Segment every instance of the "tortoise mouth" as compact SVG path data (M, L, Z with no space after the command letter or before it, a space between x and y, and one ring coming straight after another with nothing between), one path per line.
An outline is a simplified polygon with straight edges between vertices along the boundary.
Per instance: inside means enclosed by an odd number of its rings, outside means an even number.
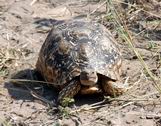
M82 70L82 72L80 74L80 81L82 85L88 86L92 86L96 84L98 80L98 76L96 71L92 69L86 69Z

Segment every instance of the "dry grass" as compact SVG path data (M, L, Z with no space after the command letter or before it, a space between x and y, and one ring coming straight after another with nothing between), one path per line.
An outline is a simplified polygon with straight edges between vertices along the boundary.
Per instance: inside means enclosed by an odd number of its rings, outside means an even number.
M9 120L5 119L7 120L4 120L0 119L0 125L5 126L12 126Z
M7 77L9 75L9 71L15 67L20 67L18 66L22 64L22 60L25 60L25 58L28 54L29 53L28 50L22 48L20 49L8 47L7 48L5 47L1 48L0 49L0 76L3 77Z
M130 32L129 33L130 24L129 26L130 22L132 25L134 20L130 21L130 18L132 18L132 16L129 14L128 13L129 11L127 11L127 13L125 12L127 17L126 18L123 16L126 16L119 12L118 13L118 8L116 9L114 5L115 2L121 3L131 7L134 9L130 11L136 11L132 13L134 13L138 15L133 15L135 20L138 20L137 17L139 15L138 13L142 11L143 12L146 14L149 14L148 17L153 16L157 18L160 18L160 16L152 13L153 12L147 11L149 6L147 7L144 6L147 4L143 4L143 6L141 3L138 5L127 3L116 0L107 0L107 5L109 9L108 16L110 11L110 17L112 21L113 21L117 31L118 31L118 35L127 43L131 50L132 51L133 51L139 60L141 64L145 70L145 71L151 79L153 81L153 85L161 94L161 89L158 83L158 82L161 83L161 81L159 77L152 73L151 69L145 62L139 52L135 46L134 38L135 39L137 39L137 36L132 36ZM153 45L151 45L151 48L153 48ZM146 10L143 9L147 8L146 9ZM128 17L129 15L131 16L129 17ZM139 32L138 34L140 34ZM156 53L158 53L157 51ZM143 8L140 8L141 7ZM125 19L127 20L124 20ZM156 27L155 28L156 30Z

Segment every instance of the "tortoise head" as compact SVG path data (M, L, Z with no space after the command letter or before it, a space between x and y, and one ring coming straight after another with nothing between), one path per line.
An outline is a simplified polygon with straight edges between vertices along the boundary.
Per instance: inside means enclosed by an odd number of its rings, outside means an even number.
M82 85L88 86L92 86L96 84L98 80L97 72L91 69L84 69L80 74L80 81Z

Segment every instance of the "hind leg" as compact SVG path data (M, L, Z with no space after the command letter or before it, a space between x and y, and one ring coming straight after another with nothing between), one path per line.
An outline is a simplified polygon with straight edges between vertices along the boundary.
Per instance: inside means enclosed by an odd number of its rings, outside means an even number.
M66 98L72 98L80 91L81 87L81 83L79 81L75 80L74 80L69 83L71 84L69 84L60 91L58 97L58 103L62 104L63 100Z

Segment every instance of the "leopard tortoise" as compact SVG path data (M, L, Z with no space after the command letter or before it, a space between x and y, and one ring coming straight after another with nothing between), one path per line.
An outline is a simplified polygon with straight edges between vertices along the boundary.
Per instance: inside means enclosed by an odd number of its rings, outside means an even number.
M61 103L63 99L67 97L72 98L78 93L85 94L90 94L102 91L106 95L117 96L121 94L125 91L125 87L121 85L123 85L120 80L121 68L122 60L121 55L119 50L116 46L116 42L109 31L102 25L98 23L80 20L68 20L58 24L52 28L47 37L41 48L37 62L36 66L36 70L42 75L47 82L52 82L54 86L60 90L58 97L58 103Z

